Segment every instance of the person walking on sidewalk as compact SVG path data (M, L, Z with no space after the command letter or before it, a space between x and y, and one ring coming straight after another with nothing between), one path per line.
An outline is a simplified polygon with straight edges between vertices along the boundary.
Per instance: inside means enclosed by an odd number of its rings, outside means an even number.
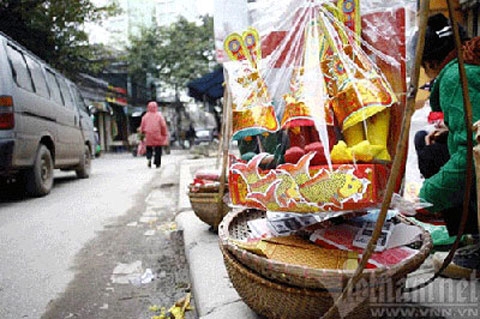
M471 190L464 187L467 168L467 130L464 119L463 96L454 39L453 29L446 17L440 13L430 17L428 21L425 39L425 45L422 57L422 65L427 75L434 80L430 96L430 103L432 111L443 112L445 125L448 130L447 144L450 157L443 166L439 168L438 172L425 180L418 196L432 205L428 210L434 212L441 212L450 235L457 235L463 208L463 195L465 191L471 191L468 220L465 232L471 234L478 234L476 191L475 182ZM468 83L469 96L472 102L473 123L480 120L480 74L480 36L464 42L463 47L463 55ZM478 243L472 245L468 245L457 250L451 263L442 274L453 277L467 277L480 270L480 246L478 242L478 235L474 235ZM439 265L433 260L435 266Z
M161 165L162 147L168 145L169 141L168 128L165 120L161 113L158 110L158 104L154 100L147 103L147 111L143 117L142 116L141 124L138 130L145 135L146 153L148 167L151 167L152 154L154 157L154 164L158 169Z

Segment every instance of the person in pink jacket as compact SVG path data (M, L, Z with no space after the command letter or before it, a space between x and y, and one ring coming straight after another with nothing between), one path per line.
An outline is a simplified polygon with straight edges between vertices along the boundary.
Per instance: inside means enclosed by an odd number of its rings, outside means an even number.
M158 110L158 105L154 100L147 103L147 112L142 118L140 128L139 126L139 131L145 135L146 153L149 169L151 166L151 158L154 153L154 163L157 169L161 166L162 146L167 146L169 143L169 135L167 125L165 120L161 113Z

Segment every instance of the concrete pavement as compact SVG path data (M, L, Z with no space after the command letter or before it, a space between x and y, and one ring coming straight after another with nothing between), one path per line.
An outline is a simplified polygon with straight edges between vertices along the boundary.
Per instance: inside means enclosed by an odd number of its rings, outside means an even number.
M196 309L200 319L254 319L259 318L241 299L229 280L219 248L218 236L209 231L209 226L198 219L191 208L187 192L187 186L193 179L193 172L202 167L214 168L216 164L217 158L207 158L199 160L186 160L182 163L180 173L180 193L177 211L179 212L176 219L179 229L183 230L184 236L186 257L189 264L192 286ZM426 287L411 293L407 297L408 302L377 307L371 317L384 318L411 318L415 317L428 318L480 318L480 281L453 280L446 278L438 278ZM430 256L416 272L409 274L406 286L413 286L431 277L434 272Z
M195 306L200 319L220 319L231 318L254 319L258 317L241 299L232 285L227 274L219 247L218 236L210 231L208 225L199 220L192 210L187 192L187 186L193 179L193 172L202 167L215 167L217 158L206 158L198 160L186 160L182 162L180 173L178 213L176 220L179 229L183 229L186 255L189 265Z

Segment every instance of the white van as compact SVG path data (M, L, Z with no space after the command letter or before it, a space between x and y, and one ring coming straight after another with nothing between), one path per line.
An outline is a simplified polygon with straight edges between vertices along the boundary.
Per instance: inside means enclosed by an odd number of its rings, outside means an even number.
M89 112L75 84L70 81L37 57L4 34L0 32L0 180L6 180L12 177L24 183L26 192L33 196L43 196L49 193L53 184L53 169L74 170L79 178L89 178L92 154L95 148L95 144L93 124L89 116Z

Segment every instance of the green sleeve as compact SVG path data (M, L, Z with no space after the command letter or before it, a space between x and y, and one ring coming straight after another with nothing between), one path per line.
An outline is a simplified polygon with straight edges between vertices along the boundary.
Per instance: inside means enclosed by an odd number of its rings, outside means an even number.
M466 153L466 146L462 149L458 149L456 153L452 155L450 159L440 170L437 174L425 180L420 192L419 197L434 205L428 209L433 212L438 212L457 205L462 198L465 181Z
M419 194L419 197L434 205L428 210L436 212L459 205L463 199L463 190L465 189L467 145L467 133L465 125L463 102L463 96L458 73L458 66L455 62L454 64L447 65L439 76L440 83L438 87L439 93L438 95L441 108L444 113L446 123L449 129L448 144L450 155L450 159L440 170L437 174L425 180ZM469 95L472 102L473 110L473 123L480 118L480 108L475 107L475 101L479 101L480 97L480 67L467 64L466 68L469 85Z

